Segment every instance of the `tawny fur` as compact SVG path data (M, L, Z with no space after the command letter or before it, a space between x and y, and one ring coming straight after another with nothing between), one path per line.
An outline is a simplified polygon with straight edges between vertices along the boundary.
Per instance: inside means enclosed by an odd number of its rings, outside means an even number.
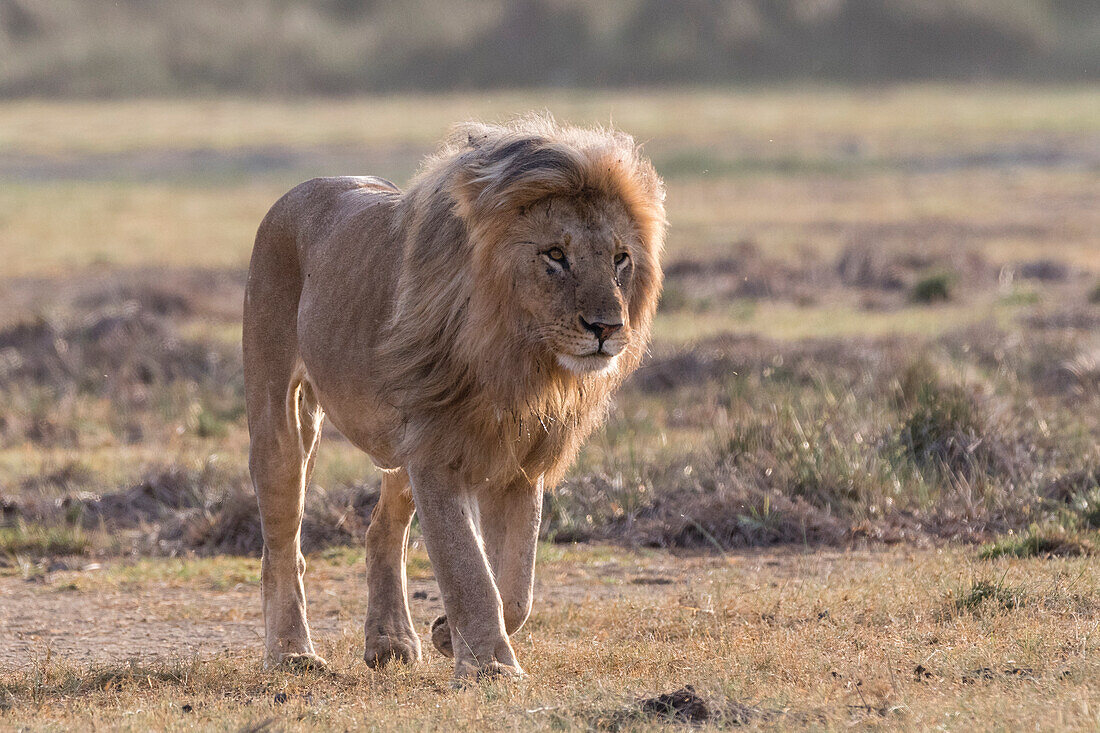
M367 631L367 661L417 658L421 652L405 603L404 547L414 500L450 621L459 676L492 669L518 670L506 638L527 617L541 492L555 483L604 414L611 392L638 364L646 346L661 284L660 258L665 228L662 182L630 137L620 132L564 127L538 116L503 125L462 124L402 193L380 178L315 179L292 190L270 210L257 235L246 293L243 342L248 413L252 440L250 463L265 529L264 596L268 664L296 661L319 664L307 631L299 538L303 496L325 415L389 474L368 535L369 601ZM615 326L606 340L585 323L598 320Z

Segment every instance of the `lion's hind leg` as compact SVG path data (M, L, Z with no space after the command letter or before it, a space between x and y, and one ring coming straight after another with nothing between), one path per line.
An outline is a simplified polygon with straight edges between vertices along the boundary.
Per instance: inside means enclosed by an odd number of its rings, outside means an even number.
M264 542L261 585L265 624L265 667L281 665L299 668L323 668L327 663L314 650L308 627L303 579L305 568L300 535L306 488L314 463L323 417L313 389L299 364L293 371L280 405L284 409L276 410L276 394L270 394L265 409L255 410L251 420L250 469L259 505Z

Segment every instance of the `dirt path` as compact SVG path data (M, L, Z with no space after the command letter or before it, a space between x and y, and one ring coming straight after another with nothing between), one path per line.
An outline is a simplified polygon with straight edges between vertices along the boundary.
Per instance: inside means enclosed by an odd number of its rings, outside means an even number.
M151 595L117 591L87 593L54 589L16 579L2 579L0 583L0 669L20 668L47 654L77 662L117 661L132 658L164 657L201 655L256 644L262 621L244 609L259 604L252 589L197 596L174 588L158 598Z
M90 572L66 571L40 576L30 581L12 577L0 578L0 671L22 667L46 655L79 663L180 658L262 649L263 623L258 584L251 580L220 588L217 579L221 572L216 564L180 574L186 577L128 581L124 562ZM348 567L326 567L306 581L311 594L310 620L316 637L337 633L348 614L334 599L365 594L358 574ZM414 581L410 586L422 595L435 596L433 581Z
M109 563L93 571L59 571L27 580L17 577L0 577L0 672L22 669L47 656L80 664L124 661L202 657L231 652L260 653L264 639L259 587L254 579L223 587L224 570L216 559L182 572L177 568L160 579L131 578L125 562ZM631 566L615 562L597 562L589 565L545 568L536 588L536 599L542 610L601 597L642 595L648 586L672 584L673 572L659 563ZM331 564L312 562L306 581L310 621L315 641L345 635L359 635L366 608L365 578L360 565ZM410 578L410 609L427 645L429 623L443 610L434 579Z

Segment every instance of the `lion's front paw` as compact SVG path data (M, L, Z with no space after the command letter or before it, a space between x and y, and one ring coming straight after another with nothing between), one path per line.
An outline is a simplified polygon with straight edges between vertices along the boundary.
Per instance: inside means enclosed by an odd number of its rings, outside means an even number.
M440 653L447 657L454 657L452 642L451 631L445 615L441 615L434 620L431 626L431 636L433 644Z
M379 635L372 638L367 638L364 656L364 660L369 667L381 667L392 661L410 663L419 661L421 657L420 640L414 635L403 637L392 635Z
M327 671L329 665L327 661L318 655L311 653L288 653L282 655L280 659L272 666L294 672Z
M520 678L526 674L518 664L510 665L494 661L479 665L465 661L461 661L456 664L455 675L455 681L460 686L470 682L506 678Z

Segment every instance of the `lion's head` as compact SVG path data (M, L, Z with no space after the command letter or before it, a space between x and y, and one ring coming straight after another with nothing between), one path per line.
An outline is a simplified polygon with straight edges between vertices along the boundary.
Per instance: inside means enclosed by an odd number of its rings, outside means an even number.
M561 457L566 461L594 424L612 389L637 365L645 349L661 285L660 260L665 224L663 183L631 137L621 132L560 126L545 117L529 117L504 125L466 124L457 128L441 151L427 162L403 198L404 267L386 367L409 422L455 426L501 432L491 443L509 443L520 464L543 471ZM505 437L513 428L521 437L518 443Z
M566 197L552 197L524 208L510 228L505 257L499 258L502 271L497 275L517 283L511 294L527 325L524 329L533 345L544 350L560 366L578 374L611 370L624 349L635 339L627 303L632 299L635 267L631 253L639 250L635 228L624 207L617 200L585 200Z
M518 307L526 343L574 374L614 372L620 354L633 344L636 356L644 346L660 281L659 258L664 217L662 184L631 138L623 133L560 127L543 118L529 118L507 126L465 125L455 135L465 151L457 156L456 209L473 236L478 267L502 287L492 294Z

